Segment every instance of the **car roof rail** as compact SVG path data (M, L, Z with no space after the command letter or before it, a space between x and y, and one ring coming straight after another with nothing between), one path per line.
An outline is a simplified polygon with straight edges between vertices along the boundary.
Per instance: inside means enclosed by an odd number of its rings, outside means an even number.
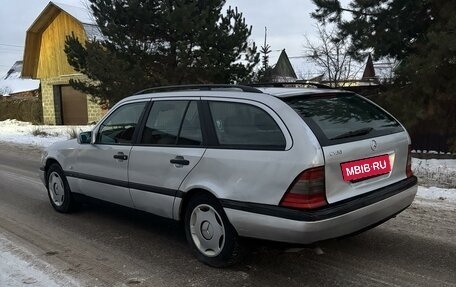
M144 89L137 92L133 95L139 95L149 93L167 92L178 91L194 90L207 91L219 89L239 89L245 92L259 93L263 93L262 91L253 87L244 85L226 84L192 84L190 85L183 85L163 86Z
M329 89L333 89L332 88L331 86L315 82L309 81L300 81L298 82L275 82L259 83L249 84L249 86L254 87L284 87L282 88L293 86L313 86L317 88Z

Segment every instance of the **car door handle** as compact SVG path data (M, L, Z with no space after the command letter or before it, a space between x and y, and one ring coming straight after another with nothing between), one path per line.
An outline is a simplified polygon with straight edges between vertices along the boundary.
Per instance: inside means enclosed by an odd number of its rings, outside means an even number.
M175 158L170 160L170 163L178 165L189 165L190 162L187 160L183 158L185 157L181 156L176 156Z
M128 156L121 152L120 152L112 157L115 159L124 160L126 160L128 159Z

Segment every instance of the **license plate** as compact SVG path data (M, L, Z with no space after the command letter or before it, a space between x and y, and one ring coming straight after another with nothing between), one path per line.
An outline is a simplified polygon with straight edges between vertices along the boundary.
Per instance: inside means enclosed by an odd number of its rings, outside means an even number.
M341 168L344 181L351 181L369 177L377 176L382 174L389 173L391 169L390 163L388 155L383 155L349 162L341 163Z

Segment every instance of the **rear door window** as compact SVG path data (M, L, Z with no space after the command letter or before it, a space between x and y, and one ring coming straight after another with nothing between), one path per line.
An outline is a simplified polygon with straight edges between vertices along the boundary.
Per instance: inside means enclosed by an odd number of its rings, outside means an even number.
M286 145L286 141L282 132L277 124L269 114L260 108L252 105L241 103L211 101L209 105L216 134L219 145L223 147L258 149L263 149L284 150Z
M197 101L190 101L180 100L178 101L158 101L154 102L151 109L144 128L140 143L147 145L163 145L167 146L171 145L188 146L198 146L202 144L202 134L198 109Z
M297 112L306 122L313 131L323 146L331 145L358 140L380 136L403 131L403 129L397 121L377 106L362 97L352 93L340 94L334 94L294 97L284 101Z
M197 103L196 101L192 101L189 105L186 112L185 116L181 125L180 133L178 138L177 145L201 145L203 140Z

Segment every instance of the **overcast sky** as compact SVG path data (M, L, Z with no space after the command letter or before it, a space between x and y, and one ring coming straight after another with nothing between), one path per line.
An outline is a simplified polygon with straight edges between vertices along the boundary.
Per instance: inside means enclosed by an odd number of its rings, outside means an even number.
M303 54L304 33L310 36L315 35L314 26L317 22L310 18L310 13L316 8L310 0L283 0L279 1L265 0L227 0L227 5L236 6L244 15L246 23L253 26L252 39L259 47L263 44L264 38L264 27L267 26L268 30L268 41L273 51L271 54L271 64L274 64L279 54L279 50L286 49L288 56L299 56ZM47 0L0 0L0 77L4 75L17 60L22 60L25 41L25 35L26 31L44 8L50 2ZM57 2L75 6L83 6L85 2L82 0L58 0Z

